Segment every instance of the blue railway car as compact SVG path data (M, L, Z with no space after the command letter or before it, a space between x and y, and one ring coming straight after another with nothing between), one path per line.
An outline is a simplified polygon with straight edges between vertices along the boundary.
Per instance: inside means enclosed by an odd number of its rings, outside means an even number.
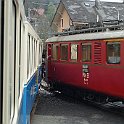
M24 10L23 1L21 0L0 0L0 54L0 124L30 124L30 113L37 94L38 92L38 88L39 84L41 81L42 59L43 43L37 34L32 27L27 21Z

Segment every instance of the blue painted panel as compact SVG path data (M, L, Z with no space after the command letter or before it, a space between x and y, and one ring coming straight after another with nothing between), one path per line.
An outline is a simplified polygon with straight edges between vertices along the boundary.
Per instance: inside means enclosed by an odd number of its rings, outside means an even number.
M36 96L38 92L38 83L40 83L42 79L41 75L42 73L42 68L41 65L31 78L28 82L28 83L24 85L23 95L21 104L20 109L19 116L19 120L18 124L30 124L30 115L34 102L36 98ZM37 76L38 74L38 78Z
M18 115L19 117L18 116L19 119L18 124L26 124L23 122L25 122L23 110L24 102L23 104L24 94L24 90L23 93L23 99L21 101L20 110Z

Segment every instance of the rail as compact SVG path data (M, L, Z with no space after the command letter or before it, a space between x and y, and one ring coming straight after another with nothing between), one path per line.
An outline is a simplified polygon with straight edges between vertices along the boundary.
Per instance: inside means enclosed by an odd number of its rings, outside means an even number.
M124 30L124 25L115 25L113 26L100 27L92 28L84 29L80 30L68 31L62 32L52 33L51 36L64 36L77 34L88 33L102 32L111 31L120 30Z

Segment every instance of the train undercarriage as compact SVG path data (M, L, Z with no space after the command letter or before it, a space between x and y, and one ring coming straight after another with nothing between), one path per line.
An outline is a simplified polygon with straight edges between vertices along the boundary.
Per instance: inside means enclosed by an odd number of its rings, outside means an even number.
M71 97L82 100L87 101L88 101L99 104L104 104L118 102L122 102L120 103L124 104L124 100L120 98L111 96L103 93L101 93L87 89L83 88L81 88L69 85L61 82L51 81L49 84L49 90L52 92L61 93L70 97Z

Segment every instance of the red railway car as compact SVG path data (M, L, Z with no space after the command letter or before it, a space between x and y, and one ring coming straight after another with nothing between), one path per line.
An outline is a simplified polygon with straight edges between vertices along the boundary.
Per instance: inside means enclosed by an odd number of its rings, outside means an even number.
M48 70L48 81L54 88L63 89L64 86L70 86L79 90L76 91L80 91L81 96L86 99L104 102L120 100L123 101L124 99L124 30L115 30L113 31L98 32L90 33L86 33L64 36L55 36L51 38L50 38L46 41L47 45ZM72 90L75 92L75 89ZM68 87L66 90L69 89Z

